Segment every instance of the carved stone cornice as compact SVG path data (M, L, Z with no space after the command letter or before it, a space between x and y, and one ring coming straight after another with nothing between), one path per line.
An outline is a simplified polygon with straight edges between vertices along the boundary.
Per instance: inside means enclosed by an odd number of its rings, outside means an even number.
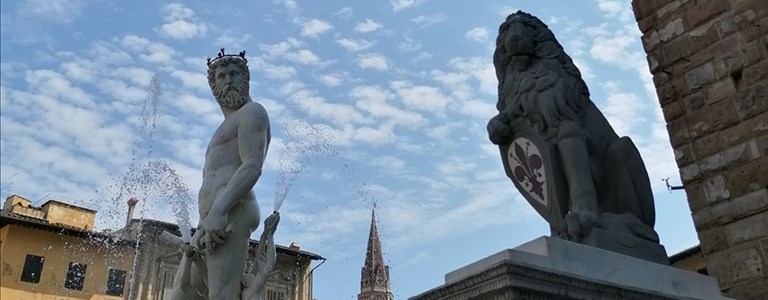
M495 265L488 270L472 275L457 282L445 285L428 291L408 300L473 300L546 299L663 299L675 299L669 297L600 282L590 281L520 264L507 260Z

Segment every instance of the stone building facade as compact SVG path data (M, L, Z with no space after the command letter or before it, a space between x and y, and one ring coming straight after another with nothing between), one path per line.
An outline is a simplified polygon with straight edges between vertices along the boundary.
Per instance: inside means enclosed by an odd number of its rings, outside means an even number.
M654 82L686 193L708 273L718 279L724 294L739 299L764 299L768 293L768 1L762 0L633 0L633 7Z

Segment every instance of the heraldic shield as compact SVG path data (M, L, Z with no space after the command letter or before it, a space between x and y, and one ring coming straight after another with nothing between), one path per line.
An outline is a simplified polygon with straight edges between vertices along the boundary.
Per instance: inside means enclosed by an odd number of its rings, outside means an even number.
M499 147L501 156L506 173L521 194L550 225L553 234L565 232L564 216L568 211L568 198L567 183L560 168L558 150L554 145L548 143L526 126L516 126L512 140L509 145Z

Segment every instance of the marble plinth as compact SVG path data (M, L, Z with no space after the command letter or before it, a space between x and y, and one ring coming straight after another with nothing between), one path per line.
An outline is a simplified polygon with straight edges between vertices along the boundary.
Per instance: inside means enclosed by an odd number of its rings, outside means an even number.
M445 275L445 284L414 297L409 300L519 299L728 299L721 296L717 282L714 278L621 254L563 240L549 237L542 237L512 249L507 249L456 270Z

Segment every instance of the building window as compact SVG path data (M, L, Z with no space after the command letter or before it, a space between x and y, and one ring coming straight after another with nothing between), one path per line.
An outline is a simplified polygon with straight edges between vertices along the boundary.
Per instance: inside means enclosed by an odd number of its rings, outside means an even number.
M267 295L266 300L286 300L285 298L285 294L281 292L270 289L267 289Z
M85 278L86 270L87 266L86 264L71 262L69 265L69 267L65 283L65 287L68 289L78 290L82 290Z
M172 292L174 283L175 276L175 272L168 270L169 271L165 271L164 277L163 290L163 295L162 299L165 300L170 300L172 296Z
M110 269L107 285L106 295L115 296L122 296L123 294L124 287L126 275L126 271L122 270L114 269Z
M40 256L32 255L27 255L21 276L21 281L25 282L34 283L39 283L44 262L45 258Z

